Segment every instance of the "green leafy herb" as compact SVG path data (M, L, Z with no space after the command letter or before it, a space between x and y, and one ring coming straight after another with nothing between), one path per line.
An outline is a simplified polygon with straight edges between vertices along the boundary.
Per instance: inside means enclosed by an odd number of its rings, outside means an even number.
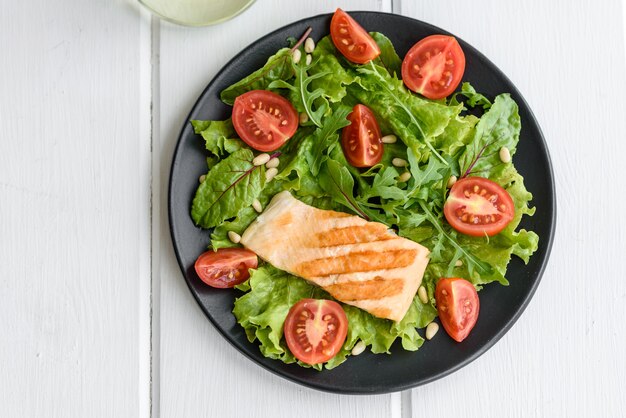
M348 92L372 109L383 126L388 126L392 132L396 133L408 147L412 149L418 156L426 158L428 150L437 158L447 164L444 158L436 151L431 143L432 139L442 133L452 117L456 116L461 110L463 106L454 107L421 99L406 90L402 81L388 74L385 69L370 62L370 66L359 67L357 71L360 75L360 83L348 86Z
M307 65L301 61L298 63L292 63L296 77L292 84L283 80L276 80L269 84L267 88L274 89L287 89L291 91L292 104L298 109L303 109L311 120L316 126L321 127L321 120L324 114L328 111L329 107L328 102L324 96L325 91L321 87L309 92L309 85L315 80L330 75L330 72L319 72L309 76L307 71L314 66L317 62Z
M512 155L515 153L521 127L517 104L512 100L508 94L502 94L497 96L489 111L484 114L476 126L474 138L467 146L465 151L459 158L460 169L464 176L471 174L476 174L487 177L498 167L503 168L503 164L499 157L499 152L502 147L507 147Z
M354 180L348 169L333 159L328 159L319 174L318 180L321 187L338 203L356 213L368 221L370 219L356 201L353 195Z
M478 94L472 85L466 81L462 85L461 92L455 93L450 100L451 105L459 105L458 97L461 96L465 97L467 100L467 104L471 107L475 107L479 105L485 110L488 110L492 105L491 101L483 95L479 93Z
M195 133L201 135L205 141L205 146L208 151L218 158L222 158L227 155L233 153L246 145L237 137L231 119L223 121L208 121L192 120L191 123L194 128Z
M250 342L259 341L261 352L267 357L280 360L286 363L292 363L297 361L289 351L283 338L283 325L290 308L301 299L306 298L331 299L329 295L320 288L301 279L268 265L252 271L249 283L250 291L236 300L233 312L239 322L243 327ZM331 369L344 362L357 341L361 340L375 353L389 353L390 347L396 339L400 338L405 349L414 351L423 344L423 339L416 331L415 327L423 327L434 318L435 312L430 305L424 305L416 299L411 306L405 318L399 323L375 317L365 311L349 305L342 305L348 319L348 334L342 350L326 364L324 368ZM320 370L325 365L319 364L312 367ZM311 367L300 362L303 367Z
M253 201L261 192L265 184L265 167L252 165L253 153L248 149L240 149L213 167L206 176L205 180L199 187L193 200L191 214L195 223L204 228L210 228L218 225L227 219L237 216L242 209L251 205Z
M283 48L274 55L270 57L264 66L238 82L223 90L220 96L222 101L227 104L233 105L236 98L244 93L252 90L267 89L271 83L277 80L287 80L293 77L294 73L292 62L293 62L290 48Z
M254 89L280 90L300 112L306 112L310 119L281 149L279 172L271 183L265 184L265 166L252 166L253 151L236 136L231 121L192 121L195 132L203 136L209 155L207 161L209 171L204 182L199 186L192 204L192 218L201 227L212 228L211 245L214 249L236 246L227 237L228 231L242 233L258 215L251 205L256 198L265 208L275 194L287 189L303 202L319 208L346 211L397 229L399 235L425 245L432 253L422 281L428 292L429 303L424 304L415 297L403 320L397 323L376 317L356 307L343 304L349 323L347 339L340 353L324 365L314 365L315 370L334 368L344 361L358 340L362 340L373 353L388 353L394 341L400 339L404 350L417 350L424 341L417 332L436 317L434 290L439 277L465 277L478 288L494 281L507 285L506 271L512 255L527 262L538 247L538 237L533 231L517 230L523 215L533 215L532 198L514 165L500 162L499 151L503 146L515 153L521 127L517 105L508 94L501 94L491 101L467 83L448 102L428 100L407 90L400 79L401 61L388 38L378 33L371 33L381 49L381 55L368 65L357 65L349 62L337 51L329 37L318 40L311 65L293 63L291 52L309 35L307 31L291 49L281 49L260 69L223 91L221 99L231 105L237 96ZM233 312L251 341L259 341L261 351L265 356L289 363L297 362L283 340L283 324L289 309L301 298L331 298L323 289L267 264L252 272L251 279L237 288L245 294L236 300ZM458 233L445 220L443 208L448 192L446 185L451 175L461 176L476 175L490 178L507 190L515 204L515 217L502 232L492 237L472 237ZM385 145L382 161L365 171L349 165L338 142L341 129L348 125L347 116L357 102L373 109L383 133L397 135L402 141ZM409 167L400 169L391 165L394 158L407 159ZM462 112L468 108L481 107L484 112L479 119L477 111ZM398 181L406 169L412 174L407 181Z
M401 74L401 69L402 61L397 54L393 45L389 39L381 33L377 32L370 32L370 34L378 45L382 53L374 60L375 63L380 65L385 68L390 75L399 77Z

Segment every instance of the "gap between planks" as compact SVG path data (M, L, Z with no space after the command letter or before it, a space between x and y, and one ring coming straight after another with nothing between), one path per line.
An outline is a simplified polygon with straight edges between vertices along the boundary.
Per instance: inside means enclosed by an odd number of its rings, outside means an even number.
M150 208L151 230L151 277L150 302L150 418L160 418L160 332L161 328L160 317L161 284L160 263L161 259L160 254L161 214L161 171L160 102L160 19L152 14L150 21L150 94L151 100L150 104L151 154L151 203Z

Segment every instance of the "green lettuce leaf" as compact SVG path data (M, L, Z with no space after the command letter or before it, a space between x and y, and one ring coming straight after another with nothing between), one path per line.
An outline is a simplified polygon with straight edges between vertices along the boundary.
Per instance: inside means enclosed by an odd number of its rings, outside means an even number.
M283 48L274 55L269 58L265 65L245 78L223 90L220 96L222 101L227 104L233 105L236 98L242 94L252 90L262 89L267 89L270 84L277 80L288 80L294 76L294 72L292 64L291 51L289 48Z
M238 138L234 129L231 119L223 121L210 121L192 120L191 123L196 134L200 134L205 141L205 146L208 151L218 158L222 158L232 153L246 145Z
M290 308L300 300L305 298L332 299L324 290L308 282L266 264L251 272L249 283L250 291L237 299L234 306L233 313L246 332L249 341L259 341L260 349L264 356L291 363L296 361L288 349L283 337L283 324ZM353 306L342 304L349 323L347 338L341 351L324 366L329 370L344 362L355 344L361 339L375 353L389 353L392 345L397 339L401 340L404 349L415 350L423 344L423 338L416 332L416 327L423 327L432 320L436 312L430 305L424 305L415 299L404 319L397 323L385 319L377 318L366 312ZM320 371L323 364L318 364L313 367ZM303 367L310 367L300 362Z
M366 219L370 219L357 202L353 194L354 184L354 180L347 167L332 159L328 159L323 165L318 177L319 183L323 190L338 203L353 212Z
M370 34L378 45L382 53L373 61L378 65L384 67L390 75L395 76L399 78L401 74L401 69L402 61L396 52L394 47L390 40L384 34L377 32L370 32Z
M321 39L317 44L315 49L312 54L313 64L310 69L310 73L316 75L321 74L321 76L315 78L311 84L313 90L321 89L325 97L332 103L339 103L346 95L346 86L356 81L357 77L347 71L341 63L342 58L340 53L336 49L329 36Z
M473 140L467 146L464 153L459 158L460 173L469 173L488 178L496 170L505 167L500 159L499 152L502 147L507 147L512 155L515 153L521 127L517 104L511 99L509 94L501 94L495 98L493 105L480 119L476 126Z

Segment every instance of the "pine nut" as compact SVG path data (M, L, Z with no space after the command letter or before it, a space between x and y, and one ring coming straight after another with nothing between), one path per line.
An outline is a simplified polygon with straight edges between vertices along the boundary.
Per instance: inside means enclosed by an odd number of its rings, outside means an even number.
M310 38L307 38L304 44L304 48L305 52L309 53L309 54L313 52L315 48L315 43L313 39L309 37Z
M271 169L267 169L265 173L266 181L267 182L271 181L276 175L278 172L277 168L269 168Z
M428 297L426 289L424 286L420 286L418 289L418 296L420 300L423 304L427 304L428 302Z
M398 182L407 182L411 177L411 173L407 171L407 172L402 173L398 178Z
M305 63L308 67L311 64L312 60L312 56L309 54L307 54L305 59Z
M406 160L399 158L394 158L392 161L392 165L396 167L404 167L408 164Z
M270 159L266 164L266 168L275 168L279 166L280 162L279 158L277 157Z
M463 261L459 259L459 260L456 261L455 264L456 267L461 267L463 265Z
M381 138L381 142L389 144L398 142L397 141L397 137L395 135L391 134L390 135L386 135Z
M298 49L297 49L292 52L292 58L294 63L298 63L301 59L302 54L300 50Z
M453 176L450 176L447 183L447 187L450 188L454 185L457 181L458 180L456 176L452 175Z
M206 177L206 175L201 175L199 178L199 183L201 184L205 181Z
M356 356L364 352L364 351L366 347L365 343L361 340L359 340L355 345L352 350L351 353L352 355Z
M254 166L258 166L266 164L270 159L270 155L266 153L262 153L255 157L252 162Z
M308 122L309 118L307 113L305 112L303 112L299 114L299 120L300 124L304 124Z
M510 163L511 161L511 157L509 149L506 147L502 147L499 152L499 154L500 160L504 163Z
M258 199L254 199L252 206L256 212L261 213L263 210L262 206L259 200Z
M237 233L234 231L228 231L228 237L230 241L236 244L240 242L241 238L241 236Z
M435 322L430 322L426 328L425 336L427 340L430 340L435 336L439 329L439 325Z

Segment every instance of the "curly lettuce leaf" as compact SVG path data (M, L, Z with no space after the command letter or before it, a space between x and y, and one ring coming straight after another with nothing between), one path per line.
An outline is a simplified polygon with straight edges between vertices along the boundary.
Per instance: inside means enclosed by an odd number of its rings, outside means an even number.
M205 141L205 145L206 149L219 159L224 157L246 146L237 136L232 123L231 118L223 121L212 121L192 120L191 123L196 134L200 134Z
M237 320L244 329L250 342L259 341L259 347L264 356L290 363L297 361L289 351L283 337L283 325L289 310L295 303L304 298L332 299L324 290L304 280L266 264L252 271L248 284L250 291L237 299L233 311ZM397 323L389 320L377 318L366 312L353 306L342 304L348 320L348 334L343 347L337 355L324 365L320 364L313 366L317 370L333 368L344 362L355 344L361 339L374 353L389 353L392 345L399 338L404 349L417 350L424 341L415 328L423 327L433 319L436 313L430 305L424 305L416 298L402 321ZM300 363L304 367L310 366Z
M340 62L344 59L336 49L329 36L326 36L318 42L315 49L312 54L313 64L310 69L310 74L322 74L321 76L313 80L311 84L313 89L322 89L326 98L332 103L340 103L347 93L345 86L351 84L357 80L356 76L348 72Z

